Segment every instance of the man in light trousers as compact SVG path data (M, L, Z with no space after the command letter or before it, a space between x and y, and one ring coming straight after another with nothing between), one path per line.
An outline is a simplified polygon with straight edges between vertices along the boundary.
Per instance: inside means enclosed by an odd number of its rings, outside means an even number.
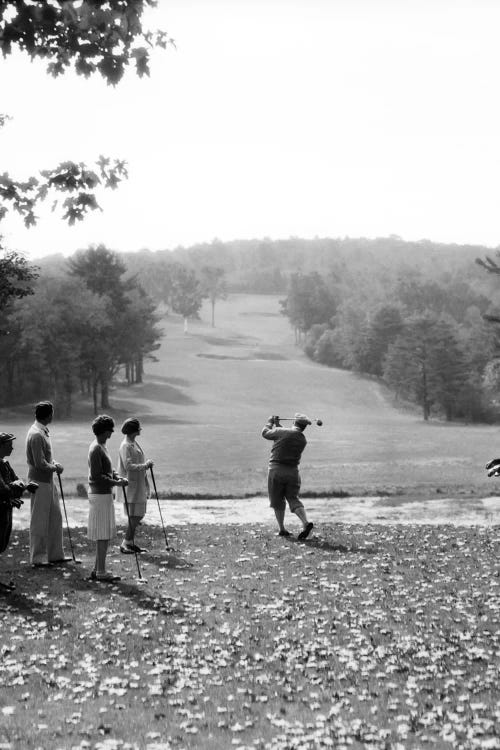
M62 465L53 460L48 425L52 422L54 409L49 401L37 403L35 410L35 421L28 431L26 442L26 451L28 467L28 480L38 483L38 488L31 498L30 544L30 561L34 567L49 567L53 564L63 563L72 559L65 557L63 546L62 517L58 493L54 481L54 474L60 474L64 471Z

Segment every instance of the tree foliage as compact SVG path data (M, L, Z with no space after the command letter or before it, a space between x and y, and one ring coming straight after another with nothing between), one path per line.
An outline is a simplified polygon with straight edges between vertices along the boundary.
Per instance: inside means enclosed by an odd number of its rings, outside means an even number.
M47 61L47 72L54 76L61 75L71 67L80 75L88 77L94 74L100 75L110 84L119 83L128 65L133 64L138 76L149 75L150 50L155 46L165 47L171 41L165 33L160 31L144 31L141 19L145 9L156 5L155 0L108 0L104 2L96 0L67 0L63 2L51 0L14 0L0 3L0 47L4 56L9 55L15 47L25 52L32 58Z
M425 268L394 262L390 267L374 258L366 257L362 266L354 259L343 264L336 260L320 274L317 270L307 274L298 272L290 274L287 298L281 304L293 327L305 333L304 350L308 356L329 366L344 367L360 373L381 378L401 396L420 405L425 420L434 414L449 419L487 419L487 395L483 388L483 373L492 355L491 338L487 334L481 317L489 305L486 289L471 272L467 278L462 271L445 265L437 273L435 264Z
M7 305L15 299L20 299L33 293L33 284L38 276L38 269L27 261L22 255L13 251L6 251L0 258L0 311L4 310Z
M161 337L155 303L145 293L136 279L127 275L126 266L117 254L99 245L80 252L63 264L56 278L43 274L30 289L31 297L22 285L16 299L9 295L9 303L3 311L3 357L0 363L0 403L10 403L51 396L57 401L63 413L70 414L78 393L92 398L94 409L109 408L109 390L113 379L122 368L129 383L141 382L145 358L153 358Z
M26 227L34 226L38 219L36 212L38 206L48 198L52 198L52 209L62 208L62 220L68 221L69 226L81 220L91 211L100 209L95 193L99 186L115 189L121 181L127 177L127 170L125 162L121 160L114 160L101 156L92 170L84 164L70 161L63 162L53 169L41 171L37 177L33 176L23 181L16 180L7 173L0 174L0 220L6 217L9 210L13 210L21 216ZM68 194L63 200L58 197L61 193Z
M128 382L141 382L142 378L144 357L149 356L158 348L161 334L155 325L158 321L153 302L146 296L136 279L124 277L126 270L126 266L119 256L102 245L79 252L68 261L69 273L74 279L79 279L86 289L96 295L102 301L106 315L103 325L97 332L90 345L86 360L86 377L91 386L96 409L96 389L100 388L100 408L109 408L109 388L113 377L122 365L126 366Z
M169 300L172 311L180 315L184 318L186 327L188 318L199 318L199 311L202 305L203 299L203 294L200 281L193 270L177 263L172 265L170 270L171 276L171 286Z
M217 300L226 298L227 294L227 287L224 268L217 266L204 265L201 269L201 287L204 295L210 300L212 313L211 318L211 325L215 328L215 307Z
M17 308L14 318L18 328L18 339L14 338L14 357L11 364L16 368L16 388L19 394L36 398L43 392L50 393L52 398L57 401L62 413L71 414L75 394L86 377L90 352L94 352L101 332L109 323L106 309L100 298L71 277L57 278L41 277L33 296ZM10 354L10 346L5 347Z
M164 47L171 41L164 32L143 30L141 19L145 9L157 5L153 0L110 0L103 2L96 0L68 0L56 2L52 0L8 0L0 4L0 48L5 58L16 49L28 54L31 60L44 60L47 64L47 72L56 77L71 69L83 76L99 75L109 84L115 85L121 80L128 66L133 65L138 76L149 75L150 53L157 46ZM37 207L45 200L52 199L54 208L61 209L62 218L71 225L85 217L89 212L100 208L96 196L97 187L114 188L128 176L125 161L101 156L91 168L82 163L65 161L26 180L19 180L7 173L0 174L0 221L11 209L21 215L26 227L32 226L37 220ZM0 117L0 129L10 118L3 113ZM62 192L68 196L63 200L58 199Z
M316 271L309 274L294 273L290 277L286 300L281 303L283 314L287 316L295 329L302 334L309 330L313 325L326 322L336 313L336 304L334 298L321 277Z

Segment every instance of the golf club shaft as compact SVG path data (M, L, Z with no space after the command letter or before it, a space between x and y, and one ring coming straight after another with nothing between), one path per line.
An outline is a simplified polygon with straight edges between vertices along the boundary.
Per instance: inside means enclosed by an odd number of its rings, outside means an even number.
M130 527L130 516L127 496L125 486L122 485L124 499L127 516L129 523L129 529ZM135 557L138 573L139 579L142 579L142 575L138 558L138 554L135 548L135 543L133 538L132 542L134 546L134 551Z
M150 466L150 470L152 482L157 502L163 531L165 540L166 549L169 549L168 541L167 536L166 529L164 523L160 504L154 474L152 465Z
M63 506L66 523L71 552L73 561L76 563L77 562L75 556L70 530L67 514L64 495L62 484L61 476L58 471L58 478L61 498Z
M277 417L280 422L283 421L295 421L295 417L293 418L291 418ZM317 423L319 423L318 422L322 424L322 420L320 419L315 418L310 420L312 421L310 422Z

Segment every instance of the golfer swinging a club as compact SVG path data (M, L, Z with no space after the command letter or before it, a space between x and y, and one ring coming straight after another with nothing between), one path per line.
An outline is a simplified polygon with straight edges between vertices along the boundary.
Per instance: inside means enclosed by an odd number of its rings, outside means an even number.
M290 532L286 529L284 524L286 504L287 500L291 512L299 518L303 525L303 529L298 536L299 541L307 538L313 527L313 523L308 521L304 507L299 498L301 481L298 467L302 453L307 443L304 433L305 429L311 422L306 415L296 413L294 417L293 425L290 429L282 427L279 421L279 417L271 416L262 431L262 435L265 439L273 441L269 463L268 478L268 490L270 505L274 510L279 529L278 536L290 536Z

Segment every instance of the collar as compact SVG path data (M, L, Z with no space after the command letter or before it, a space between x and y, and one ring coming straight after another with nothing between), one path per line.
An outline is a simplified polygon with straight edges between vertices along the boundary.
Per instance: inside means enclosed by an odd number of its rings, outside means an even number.
M36 420L35 419L34 425L38 430L42 432L47 436L49 435L49 431L47 426L43 424Z

